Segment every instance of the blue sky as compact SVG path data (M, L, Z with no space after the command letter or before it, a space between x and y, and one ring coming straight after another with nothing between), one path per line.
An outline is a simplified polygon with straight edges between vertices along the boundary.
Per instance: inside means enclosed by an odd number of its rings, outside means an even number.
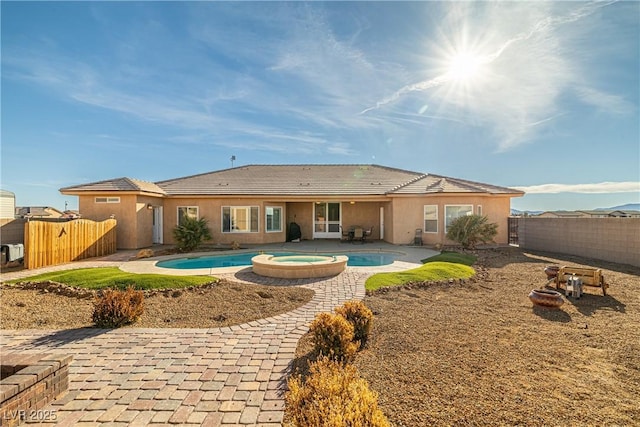
M640 202L640 2L627 2L83 2L1 2L2 35L2 188L16 193L17 204L77 208L77 198L59 195L60 187L125 176L153 182L231 167L244 164L371 163L519 188L529 194L511 202L516 209L588 209Z

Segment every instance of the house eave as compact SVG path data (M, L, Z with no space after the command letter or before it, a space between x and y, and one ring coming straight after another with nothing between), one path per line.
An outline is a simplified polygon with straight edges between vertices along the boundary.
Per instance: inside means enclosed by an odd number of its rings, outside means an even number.
M121 190L106 190L102 191L94 190L68 190L60 189L60 193L64 195L81 196L91 196L110 195L114 196L131 195L146 196L160 198L166 198L166 195L152 192L141 191Z

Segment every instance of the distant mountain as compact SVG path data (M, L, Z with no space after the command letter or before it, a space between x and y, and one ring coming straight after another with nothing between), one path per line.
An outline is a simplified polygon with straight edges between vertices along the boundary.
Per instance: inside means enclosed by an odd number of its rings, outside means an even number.
M526 211L522 211L515 209L512 208L511 211L511 215L518 216L525 214L525 213L529 215L538 215L542 213L544 211L532 211L528 210Z
M640 210L640 203L628 203L630 204L621 205L613 207L607 208L598 208L595 210Z

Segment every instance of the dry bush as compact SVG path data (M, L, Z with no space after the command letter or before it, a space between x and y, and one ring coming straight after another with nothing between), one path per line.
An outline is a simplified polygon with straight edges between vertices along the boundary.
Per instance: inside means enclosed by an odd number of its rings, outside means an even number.
M364 348L368 339L369 334L371 330L373 318L373 312L361 301L347 301L340 307L338 307L334 310L336 314L343 316L354 328L354 342L358 343L360 349Z
M117 328L135 322L143 314L144 308L144 297L142 291L137 291L131 286L124 290L105 289L94 301L94 309L92 318L97 327L108 328Z
M310 374L303 383L301 377L293 377L288 382L289 390L285 396L286 404L286 418L290 426L303 427L386 427L390 425L388 421L378 406L378 397L376 392L370 390L367 382L358 375L356 368L352 365L344 365L324 358L310 365Z
M137 253L135 258L138 259L147 258L155 256L155 254L153 249L142 249Z
M335 361L342 362L347 362L352 360L358 348L358 344L353 342L354 336L354 327L342 316L329 313L318 313L311 324L310 328L316 352L321 356L325 356Z

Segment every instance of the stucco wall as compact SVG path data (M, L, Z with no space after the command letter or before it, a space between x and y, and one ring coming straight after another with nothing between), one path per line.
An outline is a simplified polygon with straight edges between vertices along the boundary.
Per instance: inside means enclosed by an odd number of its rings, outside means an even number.
M429 233L423 232L423 243L429 245L440 243L452 244L445 238L445 205L474 205L474 213L478 213L478 206L482 206L482 214L487 216L490 222L498 224L498 233L494 240L498 244L508 244L508 218L510 214L510 198L501 196L457 195L432 195L421 197L394 197L390 217L385 219L385 234L390 231L386 240L394 244L408 244L413 243L416 229L424 229L424 205L438 205L438 233Z
M546 251L575 255L619 263L640 266L640 218L536 218L527 217L518 219L518 237L520 247L527 249Z
M290 223L295 222L301 227L301 240L309 240L313 238L313 202L290 202L285 205L287 205L287 209L286 222L285 226L288 227Z
M211 243L230 244L235 241L244 244L252 244L282 242L286 240L287 223L284 219L287 218L286 204L281 202L266 202L261 199L236 199L232 201L228 199L178 198L164 199L164 221L163 225L164 243L174 245L173 230L178 222L178 206L199 206L199 217L206 219L212 234L212 239ZM222 206L259 206L259 233L222 233ZM266 206L283 208L283 230L279 232L265 232L265 210Z
M177 210L179 206L199 206L199 216L207 219L213 237L212 242L227 245L235 241L244 244L278 243L286 241L288 226L294 220L300 225L303 240L313 239L313 201L290 202L266 201L256 198L223 199L219 198L163 198L133 194L120 194L120 203L95 203L95 197L106 197L106 195L94 194L79 196L80 213L84 218L101 221L114 215L118 222L118 249L141 248L151 246L153 239L153 209L146 209L149 204L163 207L163 243L174 244L173 230L177 224ZM394 244L408 244L413 242L416 228L424 228L423 209L425 204L438 206L438 233L423 233L423 243L428 244L446 243L444 228L445 205L473 204L475 213L481 204L483 214L488 216L490 221L498 223L497 243L503 244L507 243L507 220L510 209L510 197L470 195L430 195L422 197L395 197L388 202L374 200L370 201L342 202L342 225L346 228L353 225L360 225L365 228L374 227L371 240L383 239ZM222 206L259 206L259 233L222 233ZM278 206L283 208L283 230L279 232L264 232L266 206ZM380 235L380 208L384 209L385 236Z
M82 217L96 221L102 221L109 218L113 215L118 222L117 229L117 249L134 249L152 246L152 237L153 211L147 208L148 203L158 206L162 206L163 200L159 198L132 194L108 195L108 197L120 197L120 203L95 203L95 197L107 197L107 195L94 194L79 196L79 210Z
M26 219L14 219L2 218L0 221L0 243L5 244L24 244L24 231Z
M95 203L95 197L108 197L106 195L100 195L94 194L79 197L79 211L82 217L88 219L95 221L103 221L109 218L113 215L118 222L117 229L117 249L127 249L138 248L137 243L137 233L136 200L137 196L133 195L121 195L117 196L109 195L109 197L120 197L120 203Z
M380 240L380 208L387 203L380 202L356 202L353 204L345 201L342 205L342 224L345 229L348 229L352 226L360 226L367 230L372 226L374 227L372 234L368 239L373 240Z

